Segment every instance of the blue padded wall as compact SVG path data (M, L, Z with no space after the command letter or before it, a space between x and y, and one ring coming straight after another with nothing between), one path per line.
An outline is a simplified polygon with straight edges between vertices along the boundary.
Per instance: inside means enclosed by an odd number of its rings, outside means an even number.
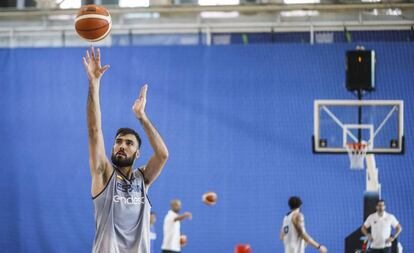
M287 200L292 194L300 195L304 202L303 208L308 232L317 240L327 245L331 252L343 252L345 237L361 224L365 173L349 171L349 161L346 155L314 156L311 150L313 99L353 99L345 89L344 55L346 50L355 48L355 44L316 45L280 44L276 45L241 45L208 47L200 46L134 47L102 48L102 61L112 66L102 79L101 98L105 144L109 155L116 129L125 126L133 127L144 135L130 108L142 84L149 83L147 113L165 140L170 152L170 158L160 178L150 187L149 196L158 215L156 248L159 253L162 235L162 221L172 198L181 198L184 210L193 212L193 221L183 221L182 230L190 241L183 251L193 253L231 253L236 243L250 243L254 253L282 252L282 244L277 238L284 214L288 211ZM94 234L93 208L90 193L86 120L87 83L81 60L85 48L65 49L0 49L0 149L1 175L0 246L2 252L90 252ZM414 252L413 189L412 157L413 144L412 131L414 114L411 103L414 99L414 45L402 43L372 43L364 46L377 52L377 91L366 98L373 99L403 99L405 103L406 154L402 156L376 156L387 209L396 215L404 228L400 239L406 252ZM201 202L201 194L211 190L217 192L219 200L216 206L208 207ZM152 155L149 143L144 136L142 157L135 165L142 165Z

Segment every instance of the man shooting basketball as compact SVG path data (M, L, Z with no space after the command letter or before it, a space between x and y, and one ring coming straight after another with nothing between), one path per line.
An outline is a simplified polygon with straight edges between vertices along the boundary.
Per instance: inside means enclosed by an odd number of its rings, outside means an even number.
M133 171L133 164L140 154L141 138L132 128L122 128L118 130L112 150L111 161L106 157L103 135L101 125L101 115L99 98L100 80L110 65L101 66L99 49L95 52L92 46L90 52L86 52L83 62L89 81L89 91L87 105L87 117L89 148L89 160L92 179L92 187L91 191L95 210L96 231L93 248L93 253L150 253L150 204L146 194L149 187L159 175L168 157L168 151L161 137L148 118L145 112L147 90L148 86L144 85L141 89L139 97L132 106L132 110L142 126L154 151L154 153L146 165Z
M284 218L282 227L280 231L280 238L284 243L285 253L305 253L305 243L307 243L319 250L320 252L325 253L327 252L327 248L312 239L305 229L304 221L304 217L300 210L302 203L301 198L294 196L289 199L288 203L291 210Z

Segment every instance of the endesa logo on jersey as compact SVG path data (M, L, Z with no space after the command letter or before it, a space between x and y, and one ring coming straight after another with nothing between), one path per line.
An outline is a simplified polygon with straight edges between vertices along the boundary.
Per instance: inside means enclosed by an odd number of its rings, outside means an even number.
M144 197L132 196L127 197L116 195L113 197L113 201L116 203L122 203L126 205L141 205L145 203L144 201Z
M118 192L121 192L126 193L127 196L121 196L124 194L118 195L118 194L113 196L113 201L116 203L122 203L126 205L142 205L146 202L145 201L144 197L141 197L141 186L137 184L127 184L118 181L116 184L116 188ZM138 193L139 194L134 194L134 192Z

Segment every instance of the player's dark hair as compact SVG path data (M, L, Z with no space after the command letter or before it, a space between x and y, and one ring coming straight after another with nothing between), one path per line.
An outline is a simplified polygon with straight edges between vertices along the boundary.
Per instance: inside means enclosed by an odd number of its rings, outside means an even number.
M291 210L297 209L297 208L301 207L302 203L301 199L300 198L296 196L293 196L289 198L288 204Z
M385 203L385 200L384 199L381 199L377 200L376 204L378 204L382 202Z
M123 136L129 134L131 134L135 136L137 140L138 144L138 148L142 147L141 146L141 142L142 143L141 139L138 133L134 130L130 128L120 128L119 130L118 128L117 134L116 132L115 139L119 134L119 136Z

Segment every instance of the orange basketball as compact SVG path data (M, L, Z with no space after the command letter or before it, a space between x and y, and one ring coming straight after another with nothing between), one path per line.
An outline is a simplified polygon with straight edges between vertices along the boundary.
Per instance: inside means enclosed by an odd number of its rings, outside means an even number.
M181 235L180 236L180 246L183 247L187 244L187 236L183 234Z
M216 204L217 198L217 194L214 192L205 192L207 193L203 194L202 199L203 202L208 205L212 205Z
M104 7L95 5L86 5L81 7L79 11L75 20L75 29L79 36L86 40L93 42L99 41L105 38L110 32L112 23L110 14L108 10Z

